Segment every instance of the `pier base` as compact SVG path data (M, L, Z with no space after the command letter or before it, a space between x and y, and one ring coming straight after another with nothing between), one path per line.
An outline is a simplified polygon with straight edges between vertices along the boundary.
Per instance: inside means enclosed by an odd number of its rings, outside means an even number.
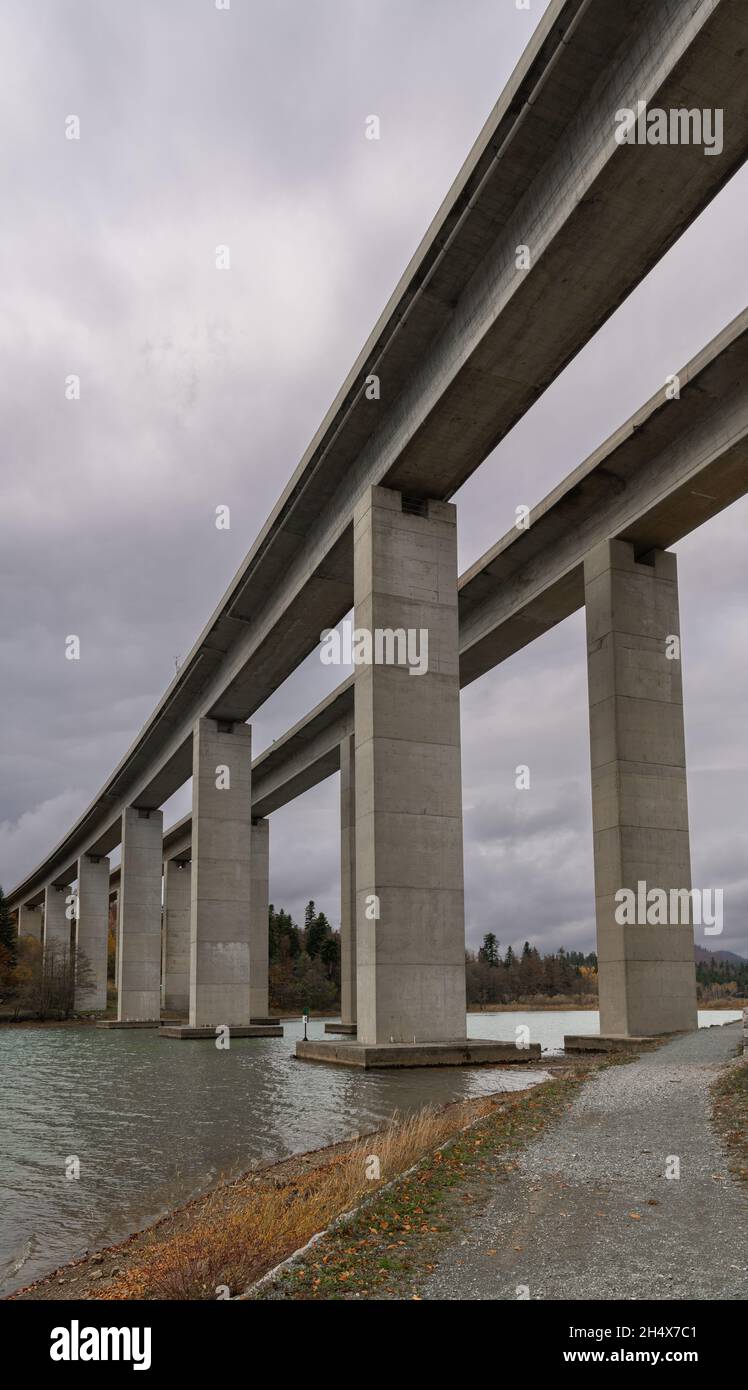
M350 1036L355 1037L357 1032L357 1025L354 1023L328 1023L324 1025L324 1033Z
M536 1043L521 1049L512 1042L500 1042L488 1040L456 1039L449 1041L416 1043L366 1044L356 1041L344 1041L309 1040L296 1042L296 1054L297 1059L368 1069L437 1066L457 1066L483 1064L513 1064L539 1061L541 1053L540 1045Z
M216 1028L221 1026L194 1026L174 1024L163 1024L159 1031L161 1037L184 1040L191 1039L210 1039L215 1042L217 1037ZM229 1025L229 1039L242 1038L271 1037L283 1037L283 1027L275 1025Z
M96 1028L111 1029L155 1029L160 1027L160 1019L148 1020L130 1020L108 1019L98 1019L95 1024Z

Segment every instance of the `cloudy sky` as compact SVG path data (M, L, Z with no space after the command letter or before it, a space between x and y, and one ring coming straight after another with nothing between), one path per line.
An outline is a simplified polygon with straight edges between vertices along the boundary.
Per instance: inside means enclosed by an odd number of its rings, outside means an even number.
M0 16L0 117L4 201L0 323L3 495L0 517L2 708L0 755L0 880L8 888L39 861L91 800L141 727L216 604L286 482L465 157L546 6L538 0L522 12L509 0L232 0L227 12L204 0L4 0ZM463 693L462 705L468 941L494 930L504 946L529 938L544 947L592 948L594 921L584 625L581 612ZM458 494L461 570L510 528L516 504L538 501L748 303L745 245L748 168L730 184ZM748 706L745 628L747 500L678 545L694 883L725 889L725 936L703 943L748 952ZM272 898L297 913L310 896L339 922L337 777L271 818ZM337 683L341 672L311 658L253 719L258 752ZM189 809L187 787L166 808L166 824ZM531 766L532 791L515 792L514 768ZM80 635L81 661L65 660L65 636ZM230 246L231 270L215 271L216 245ZM218 504L231 506L231 530L214 527ZM65 400L65 379L80 375L81 399ZM364 138L369 114L381 117L381 140ZM70 114L80 117L80 141L64 138Z

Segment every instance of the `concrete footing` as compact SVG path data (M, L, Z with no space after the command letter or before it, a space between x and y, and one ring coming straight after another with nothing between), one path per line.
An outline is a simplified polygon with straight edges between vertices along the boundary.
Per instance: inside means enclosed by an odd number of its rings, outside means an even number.
M329 1023L324 1025L324 1033L350 1036L355 1037L357 1032L357 1025L354 1023Z
M254 1026L271 1026L276 1027L281 1025L281 1021L279 1017L250 1017L250 1024Z
M344 1041L309 1040L296 1042L296 1055L297 1059L368 1069L437 1066L457 1066L483 1064L510 1064L538 1062L541 1052L539 1043L520 1050L513 1042L465 1039L456 1039L447 1041L416 1043L367 1044L356 1041Z
M206 1026L195 1026L175 1024L165 1024L160 1027L160 1036L168 1038L184 1040L195 1039L209 1039L215 1042L217 1036L216 1027ZM242 1038L271 1037L283 1037L283 1026L263 1025L236 1025L229 1028L229 1039Z
M101 1019L96 1021L96 1028L115 1029L155 1029L160 1027L160 1020L125 1020L113 1019L103 1020Z
M612 1052L632 1050L636 1050L646 1046L652 1046L665 1039L661 1036L630 1036L619 1034L609 1034L593 1035L564 1035L564 1050L568 1052Z

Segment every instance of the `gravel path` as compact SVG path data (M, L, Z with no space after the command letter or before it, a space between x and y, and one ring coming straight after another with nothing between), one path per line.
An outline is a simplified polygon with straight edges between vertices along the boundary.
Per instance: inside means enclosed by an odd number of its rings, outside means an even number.
M709 1123L709 1089L722 1063L735 1054L742 1027L737 1022L681 1037L629 1064L599 1072L587 1082L564 1118L524 1151L509 1177L487 1174L459 1239L443 1256L421 1293L426 1298L516 1300L519 1286L527 1286L530 1299L682 1299L745 1300L748 1296L748 1199L729 1174L725 1156ZM680 1179L664 1177L668 1155L680 1158Z

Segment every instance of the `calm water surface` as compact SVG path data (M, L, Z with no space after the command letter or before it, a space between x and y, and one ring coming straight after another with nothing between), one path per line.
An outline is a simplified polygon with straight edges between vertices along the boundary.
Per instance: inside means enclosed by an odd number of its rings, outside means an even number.
M0 1294L25 1283L85 1251L117 1241L223 1176L235 1175L256 1163L311 1149L376 1127L394 1113L537 1083L546 1073L528 1066L427 1069L367 1073L298 1062L291 1055L302 1024L291 1020L282 1039L233 1040L230 1050L218 1050L212 1042L162 1040L155 1031L7 1027L0 1030ZM562 1011L468 1015L468 1036L514 1040L516 1025L528 1024L531 1038L550 1053L560 1051L564 1032L593 1033L599 1028L596 1011ZM741 1015L719 1011L699 1014L700 1024L723 1023ZM80 1180L65 1179L65 1163L71 1155L80 1159ZM309 1024L309 1037L323 1036L323 1020Z

